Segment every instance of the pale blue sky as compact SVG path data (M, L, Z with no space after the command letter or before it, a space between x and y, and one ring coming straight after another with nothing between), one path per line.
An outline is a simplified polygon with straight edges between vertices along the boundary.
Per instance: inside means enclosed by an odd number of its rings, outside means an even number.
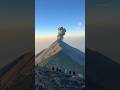
M52 34L51 35L56 32L58 31L56 30L59 26L63 26L69 31L66 31L73 34L80 33L82 31L84 31L85 15L85 0L35 0L35 25L36 35L48 35Z
M58 32L57 29L60 25L61 26L65 27L67 31L65 36L64 41L70 45L83 51L84 53L85 49L85 0L35 0L35 32L36 36L35 41L35 49L36 53L37 53L44 49L49 47L56 39L57 33ZM78 37L73 37L73 36L77 36ZM69 36L71 37L66 37ZM52 36L54 37L51 37Z

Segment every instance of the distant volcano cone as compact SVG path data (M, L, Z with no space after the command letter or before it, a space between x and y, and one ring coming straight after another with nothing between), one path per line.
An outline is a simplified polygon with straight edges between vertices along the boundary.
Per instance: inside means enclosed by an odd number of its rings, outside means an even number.
M67 72L73 72L79 74L84 74L85 60L85 54L79 50L75 48L72 47L64 42L63 41L63 36L65 35L66 29L62 27L61 27L59 28L58 29L58 33L57 40L46 49L45 49L37 55L36 56L36 64L42 67L48 68L49 69L53 68L57 69L61 69L60 70L65 72L67 69Z
M84 74L85 60L85 54L79 50L75 48L72 47L61 40L57 40L46 49L39 53L36 57L36 64L37 64L42 67L46 67L50 69L52 68L52 67L61 69L62 71L66 70L71 71L75 71L73 72Z

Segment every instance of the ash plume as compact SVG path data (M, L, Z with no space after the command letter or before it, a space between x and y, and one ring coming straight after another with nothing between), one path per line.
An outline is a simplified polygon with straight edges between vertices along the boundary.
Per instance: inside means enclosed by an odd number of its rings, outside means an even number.
M63 40L63 36L65 35L66 29L62 27L59 27L58 30L57 40Z

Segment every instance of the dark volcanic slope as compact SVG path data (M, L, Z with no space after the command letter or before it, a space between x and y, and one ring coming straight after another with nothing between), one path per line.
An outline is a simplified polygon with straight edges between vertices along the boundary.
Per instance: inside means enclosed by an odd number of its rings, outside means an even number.
M37 55L36 56L36 64L40 65L38 66L46 67L50 69L53 67L58 68L59 68L63 71L67 70L66 69L70 71L74 71L78 74L80 73L84 76L85 69L84 71L85 65L85 53L84 53L81 51L73 47L72 47L66 43L65 42L56 40L55 42L51 44L48 48L44 50Z
M120 64L115 63L115 62L103 55L97 52L92 51L88 49L86 49L86 86L87 88L85 89L90 90L120 90Z
M30 89L34 88L34 59L35 61L34 57L35 59L34 55L34 51L30 51L32 52L26 53L18 58L14 61L7 65L3 68L0 71L0 90L6 89L13 90L32 90Z
M40 63L46 59L57 54L61 52L63 53L73 60L81 65L84 65L85 63L85 54L81 51L73 47L72 47L64 42L62 41L55 41L55 42L51 44L48 48L44 50L37 55L36 56L36 62L37 64Z
M48 58L42 62L41 61L40 66L50 68L50 69L54 66L55 67L63 69L61 70L68 69L69 70L70 69L77 72L78 70L79 72L80 73L84 75L85 69L84 71L85 66L83 65L81 65L73 60L63 52L59 52L59 53L53 56Z

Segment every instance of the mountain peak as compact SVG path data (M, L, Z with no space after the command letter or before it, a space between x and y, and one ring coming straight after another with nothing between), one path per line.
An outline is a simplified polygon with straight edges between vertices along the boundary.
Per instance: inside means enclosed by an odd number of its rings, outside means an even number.
M44 50L45 51L40 52L40 55L35 55L37 56L36 59L36 63L39 63L46 59L59 53L63 53L72 59L73 59L80 64L84 65L85 61L84 63L84 57L85 57L83 52L69 45L63 41L61 40L56 40L56 41L52 43L49 47Z
M50 45L49 47L45 49L37 55L36 54L35 64L40 65L38 66L44 67L50 69L53 67L59 68L64 71L65 70L67 69L68 71L71 70L77 72L75 73L80 73L84 74L85 58L85 54L81 51L69 45L63 41L63 36L65 35L66 29L62 27L58 28L58 33L57 40Z

